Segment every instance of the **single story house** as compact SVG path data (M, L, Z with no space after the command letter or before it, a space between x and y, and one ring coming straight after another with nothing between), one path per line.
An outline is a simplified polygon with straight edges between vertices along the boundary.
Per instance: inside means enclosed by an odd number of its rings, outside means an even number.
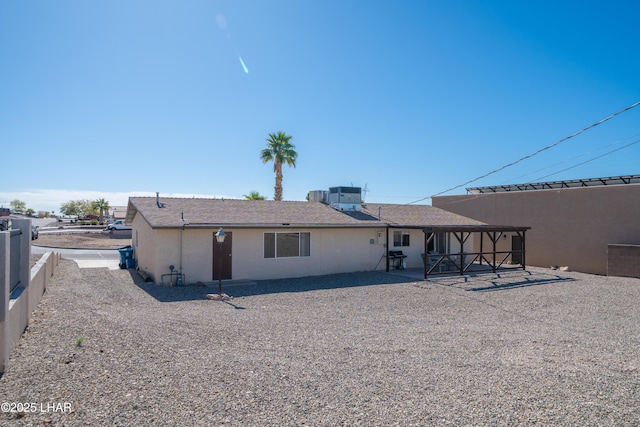
M219 279L255 280L298 277L360 271L388 270L392 268L425 268L425 252L460 253L463 244L468 244L474 237L452 238L451 231L472 229L478 231L489 226L481 222L428 205L365 204L339 205L310 201L264 201L192 198L166 198L158 197L131 197L128 204L126 222L132 226L132 246L137 268L158 284L208 282ZM223 245L217 243L215 235L221 227L226 235ZM402 251L403 258L388 257L388 251ZM513 233L524 229L511 227Z

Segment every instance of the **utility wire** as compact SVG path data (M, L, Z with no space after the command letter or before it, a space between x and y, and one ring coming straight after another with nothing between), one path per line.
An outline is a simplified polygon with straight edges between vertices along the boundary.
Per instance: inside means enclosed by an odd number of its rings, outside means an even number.
M614 113L605 118L586 127L570 135L532 153L478 177L461 184L440 192L431 196L426 197L407 203L408 204L412 204L420 202L430 198L435 197L467 185L474 182L487 177L539 154L577 136L615 117L640 105L640 101L637 102Z
M582 162L553 173L544 176L536 179L535 181L539 181L562 172L566 171L585 164L598 159L636 144L640 142L640 138L630 143L600 155Z
M533 182L539 182L546 178L554 175L574 168L585 164L603 157L634 145L640 143L640 139L636 140L623 146L607 152L595 157L589 159L582 162L566 168L557 172L552 173L535 179ZM461 199L455 199L442 202L442 206L464 202L468 200L463 198ZM476 199L486 197L496 193L488 192L486 193L473 194L473 198ZM635 138L639 135L634 135Z
M540 172L552 170L561 165L569 164L575 160L585 156L593 154L598 151L603 150L612 146L620 144L622 142L640 137L640 134L635 134L624 139L613 142L597 148L597 149L582 153L569 159L552 164L524 174L509 180L500 182L500 185L506 184L527 176L536 174ZM619 150L613 150L602 155L572 166L570 166L560 171L551 173L543 177L531 180L530 182L534 182L581 165ZM635 142L624 146L619 149L628 147L635 144Z

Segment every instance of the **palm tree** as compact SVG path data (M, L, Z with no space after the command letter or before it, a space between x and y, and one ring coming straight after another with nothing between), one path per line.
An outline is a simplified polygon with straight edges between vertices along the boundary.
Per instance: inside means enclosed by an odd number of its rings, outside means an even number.
M99 210L99 221L101 224L104 220L104 212L111 208L108 201L107 201L103 198L95 200L92 204L92 208L98 210Z
M264 195L263 197L258 191L252 191L247 195L242 195L248 200L264 200L266 199Z
M289 142L293 138L281 131L275 133L270 133L267 139L267 147L261 151L261 158L264 164L272 160L274 164L275 180L275 190L274 201L282 201L282 164L285 163L290 166L295 167L298 154L295 150L295 146Z

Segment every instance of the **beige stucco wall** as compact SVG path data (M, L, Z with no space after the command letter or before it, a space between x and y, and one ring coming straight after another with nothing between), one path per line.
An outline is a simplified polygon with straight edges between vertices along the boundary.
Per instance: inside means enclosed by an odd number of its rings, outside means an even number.
M607 274L607 245L611 243L628 244L640 244L640 184L622 185L496 193L471 195L434 197L432 201L434 206L491 224L502 225L529 226L533 228L526 233L526 265L546 267L554 265L567 266L573 270L598 274Z
M423 268L422 254L425 252L425 233L420 229L396 229L394 228L389 230L390 250L402 250L403 254L407 255L406 264L406 268ZM410 247L393 247L393 232L397 230L410 233ZM457 254L460 252L460 242L450 233L443 233L448 241L446 245L450 254ZM474 251L474 243L476 236L472 233L464 243L464 252L467 253Z
M263 249L263 236L265 232L277 232L286 230L276 230L255 229L251 230L238 230L237 236L234 231L233 264L233 278L268 279L286 277L299 277L357 271L367 271L375 269L378 262L385 252L383 242L379 245L375 239L376 234L374 229L297 229L288 231L310 232L311 238L310 257L286 258L264 258ZM385 265L382 260L377 268L382 270ZM369 242L374 238L374 244Z
M232 279L237 280L258 280L310 276L361 271L386 270L386 228L338 229L313 228L279 229L250 229L225 227L225 232L232 233ZM136 217L132 223L134 254L139 269L149 274L157 284L161 284L161 274L169 274L169 265L174 265L178 271L182 265L186 283L209 282L213 281L213 256L214 234L218 228L151 229L142 218ZM264 258L264 232L284 232L311 232L311 253L310 257ZM407 256L407 268L422 268L421 254L424 250L424 235L421 230L410 230L410 246L393 248L393 230L390 231L391 250L402 250Z
M149 225L140 215L136 215L132 222L132 246L134 250L134 257L137 263L137 267L142 271L150 275L151 279L156 280L155 275L159 272L157 264L158 260L156 248L156 234ZM157 279L159 284L160 277L158 275Z

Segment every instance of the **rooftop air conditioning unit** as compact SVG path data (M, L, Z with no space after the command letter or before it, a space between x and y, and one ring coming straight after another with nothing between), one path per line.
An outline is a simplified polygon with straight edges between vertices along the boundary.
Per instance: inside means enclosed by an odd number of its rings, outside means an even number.
M309 192L309 194L308 201L312 202L327 203L327 193L329 193L325 190L314 190Z
M361 196L361 187L351 187L341 186L339 187L331 187L327 195L327 203L332 207L340 211L360 211L360 207L362 199Z

